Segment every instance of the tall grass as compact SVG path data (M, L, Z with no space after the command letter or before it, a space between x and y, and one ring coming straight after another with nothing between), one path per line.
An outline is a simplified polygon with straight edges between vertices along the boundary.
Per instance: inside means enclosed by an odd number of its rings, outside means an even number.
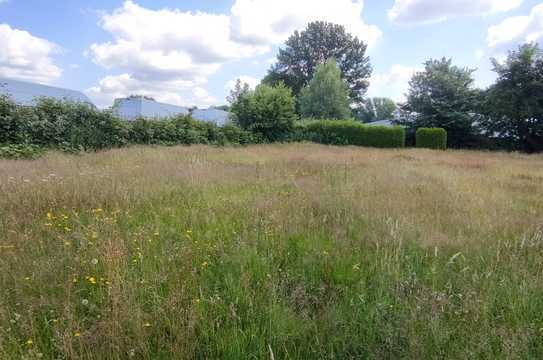
M0 161L0 358L216 358L227 359L254 358L543 358L543 157L496 153L420 150L388 150L292 144L226 148L200 146L164 148L138 147L77 156L51 153L36 161Z

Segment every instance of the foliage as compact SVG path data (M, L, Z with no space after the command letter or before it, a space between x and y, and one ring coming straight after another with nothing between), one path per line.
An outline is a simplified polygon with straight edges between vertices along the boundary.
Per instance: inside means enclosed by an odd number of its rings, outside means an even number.
M272 66L263 82L272 85L282 82L292 89L295 96L298 96L303 88L308 85L314 74L318 65L325 63L328 59L335 58L342 74L348 85L351 99L354 103L360 103L369 85L368 81L372 71L369 59L366 55L367 45L356 37L346 32L344 26L325 22L317 21L308 24L305 30L301 32L296 31L286 42L286 48L278 50L277 63Z
M0 144L15 145L18 146L5 148L2 154L6 157L17 157L17 154L34 154L34 145L43 149L53 148L71 152L96 150L123 146L129 144L160 144L165 145L188 144L249 144L259 139L250 133L231 124L221 127L209 122L198 121L188 116L177 116L162 120L138 119L132 122L123 121L110 111L102 111L86 104L44 98L37 100L35 107L19 106L6 97L0 97Z
M226 99L230 105L232 105L237 102L242 97L246 95L250 92L250 88L249 84L242 82L241 79L237 79L234 87L230 92Z
M489 135L511 142L516 148L529 152L543 151L543 55L537 44L527 44L521 46L515 51L510 52L505 62L501 63L493 58L494 71L499 75L496 82L487 92L483 111L486 115L481 121L483 126Z
M299 100L301 113L303 117L321 119L347 119L351 117L349 93L348 87L346 83L341 77L341 73L334 59L329 59L323 64L317 66L315 74L307 86L301 92Z
M12 144L10 145L0 146L0 158L11 159L34 159L38 157L43 153L43 149L39 146L30 144Z
M416 134L416 146L419 148L426 148L444 150L447 148L447 132L442 128L418 128Z
M368 126L364 125L359 122L350 120L321 120L319 121L308 121L304 123L306 140L313 141L319 143L333 145L352 145L383 148L401 148L405 146L405 130L401 127Z
M267 141L281 141L287 139L296 118L295 109L295 100L290 89L282 84L272 86L261 84L254 91L250 91L238 97L238 99L231 107L231 111L234 115L235 122L244 129L253 132L256 136L261 137Z
M452 60L444 58L440 60L430 60L425 63L425 69L415 74L409 82L410 87L407 96L407 101L402 108L402 119L400 123L415 129L423 127L431 128L436 127L444 128L448 135L449 147L468 147L472 144L474 135L478 132L473 123L479 118L475 113L481 99L480 92L473 88L473 69L461 68L452 65Z
M357 118L366 123L375 121L384 120L389 120L394 118L394 114L397 109L397 105L392 99L381 97L375 97L363 101L362 105L356 109L355 113Z

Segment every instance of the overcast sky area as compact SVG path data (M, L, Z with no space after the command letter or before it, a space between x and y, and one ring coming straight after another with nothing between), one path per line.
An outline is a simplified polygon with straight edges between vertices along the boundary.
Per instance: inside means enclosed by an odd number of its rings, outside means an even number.
M348 31L366 42L369 47L368 53L374 70L368 95L390 97L400 102L407 89L409 77L429 58L451 57L456 65L477 68L475 75L477 85L486 88L494 79L489 58L501 58L511 49L524 42L539 42L543 36L543 2L526 0L232 0L136 0L126 1L100 0L91 1L73 0L0 0L0 77L25 80L84 91L100 108L110 106L115 98L136 94L148 95L167 103L204 107L225 104L225 97L237 77L254 86L266 73L283 43L294 30L302 30L309 21L323 20L344 25Z

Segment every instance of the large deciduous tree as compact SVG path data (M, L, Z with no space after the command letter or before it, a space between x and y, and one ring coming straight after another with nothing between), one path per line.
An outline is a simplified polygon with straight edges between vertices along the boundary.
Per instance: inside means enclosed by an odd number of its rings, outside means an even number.
M515 51L511 51L503 64L493 58L494 70L498 76L496 83L488 89L485 104L483 126L490 134L509 141L514 144L516 148L528 152L536 152L543 151L543 55L537 44L526 44L521 46Z
M436 127L444 128L448 134L448 142L451 147L470 147L477 133L474 125L478 118L476 111L480 97L480 91L474 88L474 80L472 76L474 69L462 68L453 65L450 59L443 58L439 60L430 60L424 63L424 70L415 74L409 82L409 89L406 102L402 107L402 123L413 129L421 128Z
M325 64L318 65L314 76L307 86L301 92L299 100L301 114L305 117L324 119L347 119L351 117L349 93L348 87L344 79L342 79L340 71L334 59L329 59Z
M369 59L366 55L367 45L356 37L346 32L344 26L319 21L310 23L305 30L300 32L296 31L286 42L286 47L279 50L277 61L271 68L263 82L270 84L276 84L280 82L291 88L295 96L298 96L302 89L308 85L314 74L318 65L324 63L331 58L335 58L341 71L342 76L347 82L351 99L355 103L361 103L368 87L372 70Z

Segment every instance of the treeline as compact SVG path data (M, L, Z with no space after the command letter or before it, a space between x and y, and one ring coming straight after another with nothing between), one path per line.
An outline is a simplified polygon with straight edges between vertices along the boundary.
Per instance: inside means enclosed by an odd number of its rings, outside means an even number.
M416 140L415 132L420 128L443 128L447 132L449 146L456 148L473 148L519 150L527 152L543 152L543 55L537 44L525 44L510 53L504 62L491 59L497 78L496 82L487 89L476 89L473 74L475 69L454 66L451 59L431 59L424 63L424 69L414 74L409 84L409 88L404 104L395 104L391 99L381 98L367 99L366 95L372 70L364 43L344 30L343 26L322 22L313 22L303 31L294 33L279 52L276 63L271 67L261 86L284 87L290 90L295 102L295 115L302 118L333 119L353 118L365 122L377 120L393 120L407 129L407 145L414 145ZM243 119L243 124L263 122L257 116L251 117L243 110L245 99L232 104L233 113ZM246 86L239 84L230 100L253 96Z

